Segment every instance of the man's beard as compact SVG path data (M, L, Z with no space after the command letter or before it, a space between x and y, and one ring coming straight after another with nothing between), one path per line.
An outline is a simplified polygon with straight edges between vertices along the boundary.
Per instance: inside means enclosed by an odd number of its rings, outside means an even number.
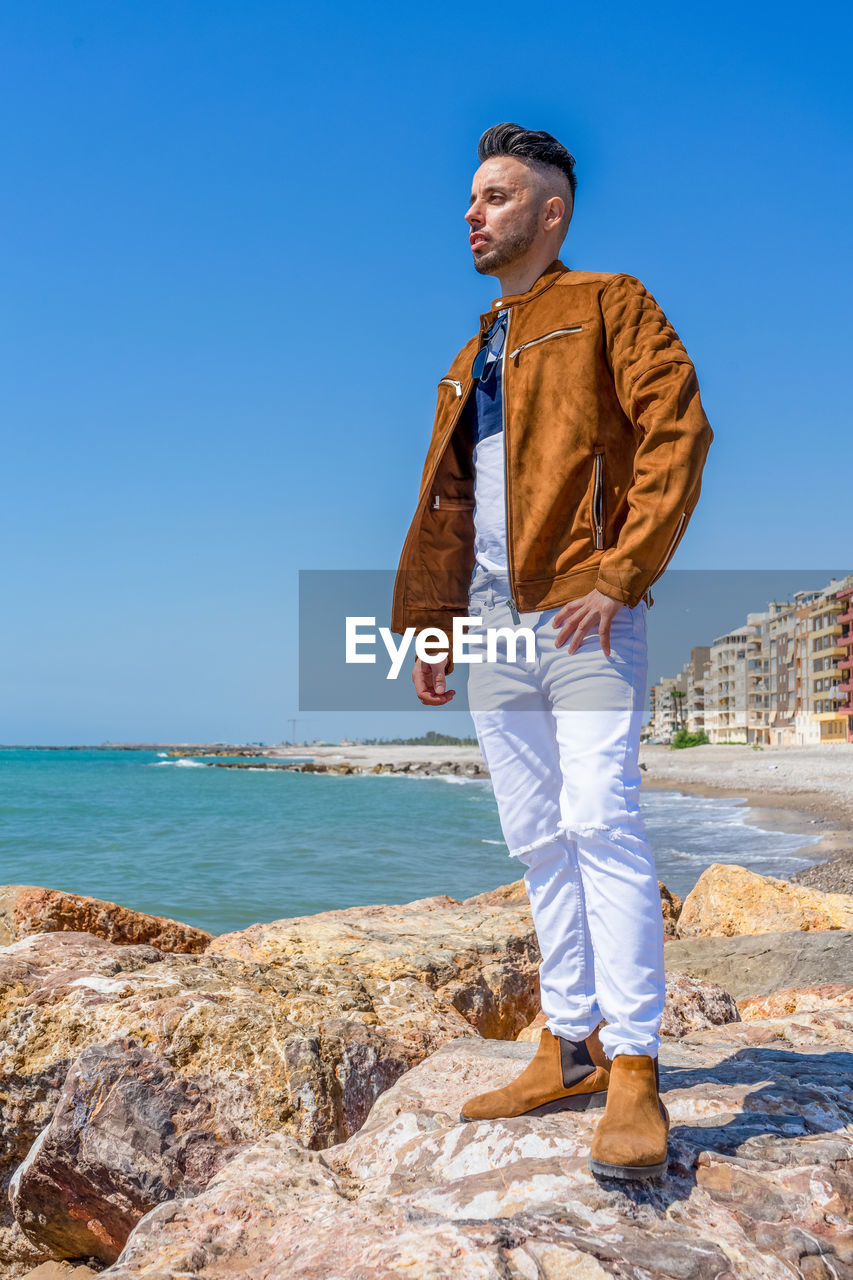
M511 265L531 248L537 236L537 225L535 219L531 219L527 224L517 229L503 243L493 246L489 251L474 258L475 269L482 274L498 275L504 268Z

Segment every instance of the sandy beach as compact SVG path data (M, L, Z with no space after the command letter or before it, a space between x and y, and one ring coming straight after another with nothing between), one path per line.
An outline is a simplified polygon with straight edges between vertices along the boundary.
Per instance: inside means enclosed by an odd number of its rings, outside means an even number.
M748 807L746 820L767 829L822 836L819 843L802 850L819 861L853 849L853 746L841 745L767 748L757 751L748 746L708 745L674 751L666 746L643 746L640 751L640 764L645 765L643 785L724 798L744 798Z

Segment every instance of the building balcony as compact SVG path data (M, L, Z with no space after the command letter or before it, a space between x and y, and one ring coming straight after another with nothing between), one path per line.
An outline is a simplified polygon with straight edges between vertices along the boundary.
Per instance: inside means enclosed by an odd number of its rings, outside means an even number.
M840 635L842 632L842 626L836 621L833 623L811 632L809 634L812 640L826 636Z
M820 658L846 656L848 650L846 645L843 641L840 643L812 651L812 656L813 660Z
M820 680L830 680L836 684L841 676L841 672L838 667L833 666L814 673L809 677L812 684Z
M849 607L843 612L838 615L837 620L838 623L849 623L853 622L853 607Z

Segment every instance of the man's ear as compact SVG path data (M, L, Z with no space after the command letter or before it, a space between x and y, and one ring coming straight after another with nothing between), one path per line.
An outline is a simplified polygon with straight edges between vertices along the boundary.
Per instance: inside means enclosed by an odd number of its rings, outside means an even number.
M545 216L547 225L549 229L559 226L565 216L566 206L565 200L561 197L556 195L549 198L546 202ZM566 230L568 226L568 222L566 222Z

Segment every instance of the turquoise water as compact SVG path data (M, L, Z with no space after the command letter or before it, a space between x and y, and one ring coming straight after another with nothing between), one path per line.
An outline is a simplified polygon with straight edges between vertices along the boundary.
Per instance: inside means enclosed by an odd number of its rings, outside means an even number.
M177 763L143 751L50 751L0 749L0 882L40 885L97 897L175 918L218 933L263 921L361 904L405 902L439 893L462 899L517 878L518 866L507 857L490 782L388 775L329 776L273 771L226 770L194 761ZM711 861L737 862L765 874L785 875L813 860L794 853L810 842L805 836L763 831L744 824L741 804L649 789L640 800L659 875L671 890L684 895Z

